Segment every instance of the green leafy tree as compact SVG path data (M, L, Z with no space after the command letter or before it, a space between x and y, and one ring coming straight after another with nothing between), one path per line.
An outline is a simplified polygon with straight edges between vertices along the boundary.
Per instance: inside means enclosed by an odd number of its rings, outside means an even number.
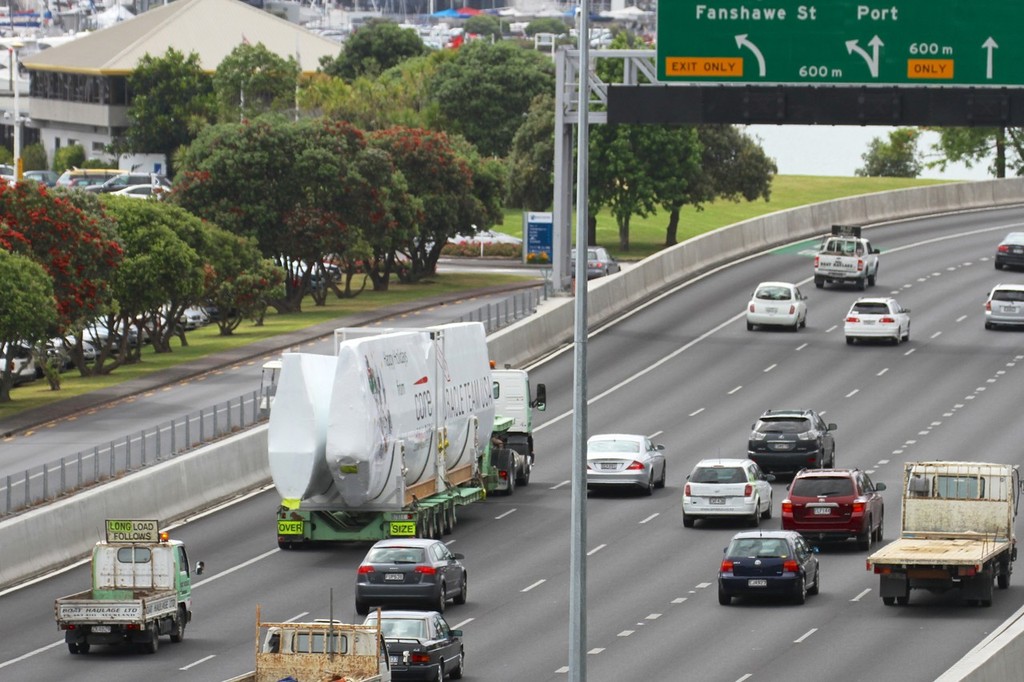
M918 177L923 167L921 154L917 146L919 131L913 128L897 128L889 133L888 143L877 137L872 139L866 152L861 157L864 162L864 166L855 170L855 175L862 177Z
M56 322L57 316L52 281L42 266L28 256L10 252L10 246L0 234L0 281L5 282L5 292L0 298L0 362L2 366L0 373L0 403L10 402L13 383L12 370L12 360L17 343L33 343L45 338Z
M80 145L76 144L59 148L55 152L53 166L54 171L59 174L70 168L82 168L85 161L85 153L84 148Z
M415 29L403 28L391 21L374 19L368 22L348 37L340 54L334 58L322 58L321 69L329 75L352 81L360 76L377 76L392 67L408 59L425 54L427 50Z
M504 41L492 44L484 41L473 41L455 51L455 56L442 63L428 85L429 96L436 103L439 119L433 126L451 133L458 133L474 144L483 156L506 156L533 98L542 93L554 93L554 67L551 58L532 50L526 50Z
M972 128L959 127L936 129L939 134L939 141L932 146L932 152L940 157L926 165L945 171L949 163L962 162L969 168L979 163L991 160L989 171L995 178L1006 178L1008 172L1018 175L1024 175L1024 128L1014 127L986 128Z
M22 151L23 170L47 170L49 167L47 156L44 146L40 143L34 143L26 146Z
M136 153L162 153L170 164L177 149L193 140L197 130L214 119L216 111L213 93L213 78L203 70L198 54L193 52L187 56L172 47L162 56L144 55L128 78L128 86L133 95L127 111L129 123L123 143L125 151ZM174 170L171 166L168 175Z
M463 24L463 28L466 33L476 35L488 37L494 41L502 40L502 26L499 18L488 14L480 14L468 18Z
M559 35L568 33L568 27L563 19L555 17L542 17L531 20L527 25L524 30L527 36L532 37L539 33L549 33Z
M531 104L524 121L515 134L508 157L508 176L507 204L534 211L545 211L551 206L554 192L553 178L554 174L554 111L555 103L553 95L545 93L537 96Z
M219 112L219 119L223 122L234 122L272 112L294 112L297 86L301 68L293 56L284 59L259 42L255 45L240 44L225 57L217 67L213 80L214 90Z

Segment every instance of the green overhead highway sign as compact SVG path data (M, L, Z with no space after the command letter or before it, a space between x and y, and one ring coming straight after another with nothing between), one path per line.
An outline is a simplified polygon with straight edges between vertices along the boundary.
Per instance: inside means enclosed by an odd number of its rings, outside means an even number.
M1020 0L909 0L871 3L842 0L791 2L784 0L658 0L657 54L659 79L664 82L825 85L836 84L958 86L1024 86L1024 3Z

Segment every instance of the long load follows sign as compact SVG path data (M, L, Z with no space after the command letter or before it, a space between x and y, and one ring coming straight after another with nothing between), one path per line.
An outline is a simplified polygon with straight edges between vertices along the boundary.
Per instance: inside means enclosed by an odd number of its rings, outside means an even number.
M114 520L108 519L105 524L106 530L106 543L159 543L159 535L158 522L154 520Z
M660 0L658 7L657 58L659 80L704 83L917 85L922 86L1024 86L1024 39L1020 35L1024 20L1024 2L1013 0L917 0L891 3L874 3L833 0L816 4L778 0Z

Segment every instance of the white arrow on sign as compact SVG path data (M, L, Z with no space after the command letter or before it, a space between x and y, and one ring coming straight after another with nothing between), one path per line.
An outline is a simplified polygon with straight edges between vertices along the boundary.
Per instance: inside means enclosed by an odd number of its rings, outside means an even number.
M998 49L998 45L991 36L983 43L982 47L987 50L986 79L993 79L993 49Z
M738 48L746 47L752 51L758 62L759 66L759 74L762 78L766 76L766 65L763 55L756 45L747 40L747 34L741 34L735 36L736 43Z
M878 78L879 60L879 48L885 44L881 40L876 34L868 43L873 49L872 55L869 55L864 49L860 47L857 40L850 40L845 43L849 54L856 52L863 57L869 68L870 73L873 78Z

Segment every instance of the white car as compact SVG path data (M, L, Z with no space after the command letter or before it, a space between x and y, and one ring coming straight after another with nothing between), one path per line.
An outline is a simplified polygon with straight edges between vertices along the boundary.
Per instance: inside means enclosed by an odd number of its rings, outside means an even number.
M134 185L130 185L112 192L109 194L139 199L147 199L152 198L157 199L161 199L168 190L165 186L157 184L138 184Z
M758 526L761 519L770 519L772 515L772 491L770 482L774 480L774 475L764 473L752 459L707 459L699 461L687 478L682 499L682 517L684 527L693 527L696 520L709 518L734 517L747 519L752 526Z
M795 331L806 326L807 310L806 298L795 284L784 282L761 282L755 289L747 306L746 321L748 331L752 331L759 326L781 326Z
M887 339L898 345L901 341L910 341L910 309L902 307L894 298L888 297L859 298L855 301L845 319L844 332L847 345L852 344L857 340L876 339Z
M655 444L646 436L629 434L602 434L592 436L587 440L587 455L586 484L588 489L600 487L638 487L645 495L652 495L654 489L665 487L667 465L664 454L664 445Z
M995 285L989 294L985 304L985 328L991 330L998 326L1024 326L1024 285L1002 283Z

